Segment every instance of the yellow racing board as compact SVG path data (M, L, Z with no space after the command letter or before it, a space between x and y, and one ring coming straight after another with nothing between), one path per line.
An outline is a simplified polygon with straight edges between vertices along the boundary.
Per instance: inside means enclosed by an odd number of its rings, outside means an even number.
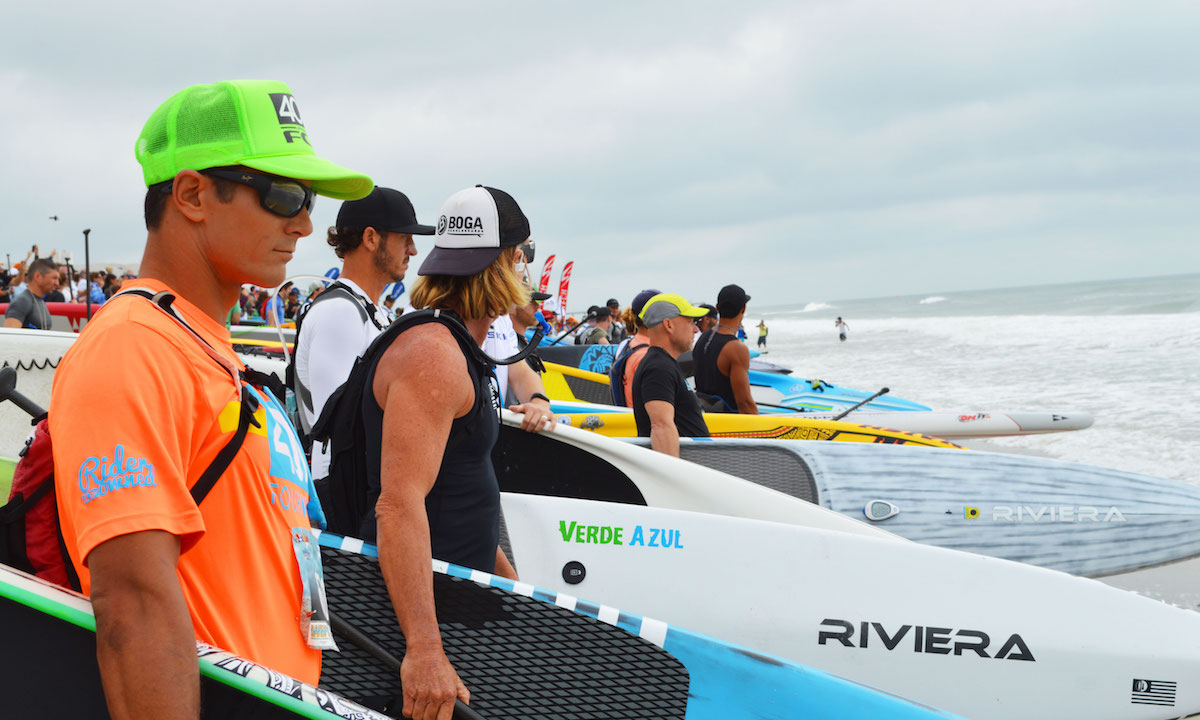
M847 422L806 418L799 414L745 415L721 413L705 413L705 420L713 437L738 438L822 440L914 445L948 448L962 447L939 438L914 433ZM554 401L579 401L611 405L611 394L608 376L602 374L546 362L546 372L541 376L548 396ZM632 412L618 410L614 412L557 413L560 422L611 437L633 437L638 434Z
M767 415L761 416L714 413L705 413L705 420L712 437L729 438L786 439L820 440L913 445L946 448L962 448L948 441L924 435L839 421L820 420L782 415ZM570 413L557 415L559 422L611 437L635 437L637 432L633 414L628 412L606 412L602 413Z

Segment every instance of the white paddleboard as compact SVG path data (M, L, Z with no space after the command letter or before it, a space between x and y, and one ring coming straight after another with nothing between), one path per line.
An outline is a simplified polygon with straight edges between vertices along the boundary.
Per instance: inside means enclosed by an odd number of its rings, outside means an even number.
M0 367L9 366L17 369L17 390L43 408L49 405L54 373L65 352L80 337L77 333L0 328ZM31 429L29 416L11 403L0 403L0 457L16 457ZM245 364L261 372L275 373L283 380L287 364L281 359L249 354L238 354Z
M502 502L521 580L588 597L787 658L978 720L1045 719L1131 720L1175 718L1200 711L1200 615L1092 581L1026 565L944 549L774 523L646 507L504 493Z

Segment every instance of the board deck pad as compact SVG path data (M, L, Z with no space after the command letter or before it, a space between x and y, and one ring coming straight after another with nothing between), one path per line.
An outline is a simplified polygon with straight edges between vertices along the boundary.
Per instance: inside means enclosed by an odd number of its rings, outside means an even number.
M433 589L446 655L472 693L471 707L486 718L683 718L687 707L689 676L683 664L657 646L619 628L542 601L435 572ZM329 603L347 622L363 631L397 657L403 657L405 645L376 558L327 546L325 540L337 536L321 535ZM342 653L325 653L321 686L379 710L398 713L401 691L399 677L335 632Z
M802 458L785 448L772 446L727 445L701 442L680 444L680 458L697 463L813 503L820 503L813 472Z

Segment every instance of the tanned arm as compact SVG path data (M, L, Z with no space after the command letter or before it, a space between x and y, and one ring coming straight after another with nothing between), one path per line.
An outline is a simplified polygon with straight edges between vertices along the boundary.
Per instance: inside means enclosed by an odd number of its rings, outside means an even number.
M429 527L424 502L437 477L453 419L469 412L475 397L462 353L447 328L431 325L414 328L387 350L377 369L373 389L384 412L381 466L381 493L376 505L378 547L381 568L407 647L400 670L404 695L402 714L420 720L450 720L456 696L468 703L470 694L444 654L433 598Z
M164 531L152 530L118 536L97 546L87 557L92 582L91 598L97 625L97 655L109 713L114 720L194 720L199 717L199 671L193 624L176 575L181 546L178 537ZM146 681L146 668L154 668L155 682Z
M728 342L723 348L718 359L718 369L729 377L734 395L734 399L739 413L757 415L759 410L753 398L748 376L750 356L748 347L743 342Z
M651 423L651 449L676 457L680 457L678 430L674 421L675 409L671 403L660 400L645 401L645 408Z
M524 361L509 366L508 381L515 399L522 400L521 404L513 406L512 411L523 414L521 428L527 432L536 432L545 428L553 430L556 420L555 415L550 410L550 402L540 399L529 400L534 393L547 394L539 374Z

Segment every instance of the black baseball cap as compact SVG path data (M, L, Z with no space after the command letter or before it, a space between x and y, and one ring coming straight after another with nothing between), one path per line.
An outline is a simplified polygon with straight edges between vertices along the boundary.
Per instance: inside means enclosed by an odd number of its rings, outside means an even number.
M402 192L389 188L377 186L363 199L344 202L338 212L336 226L340 228L362 228L371 227L382 232L394 232L418 235L434 235L434 227L418 223L412 202Z
M611 312L607 306L599 306L594 311L590 311L589 314L600 320L611 317Z
M531 291L531 299L537 302L542 302L553 296L549 293L537 291Z
M717 300L717 307L719 314L723 317L730 317L736 315L750 301L751 297L739 286L735 284L724 286L720 291Z
M710 318L716 318L718 315L718 311L713 305L705 303L701 303L696 306L702 308L709 310L709 313L703 317Z
M440 211L435 236L435 246L418 270L418 275L470 276L481 272L494 262L503 250L524 243L531 235L529 221L511 195L495 188L478 185L457 192L444 202Z
M610 298L606 303L607 307L619 306L620 304L618 300L614 298Z
M647 289L638 293L634 298L631 304L631 307L635 315L639 316L648 300L656 295L660 294L660 291L655 289Z

